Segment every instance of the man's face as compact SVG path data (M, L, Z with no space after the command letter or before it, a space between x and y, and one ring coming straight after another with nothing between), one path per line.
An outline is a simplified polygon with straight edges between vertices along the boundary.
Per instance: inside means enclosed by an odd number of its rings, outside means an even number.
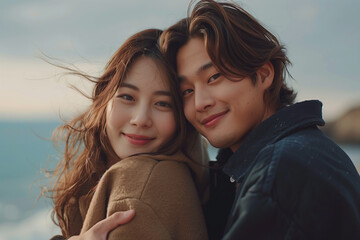
M213 146L220 148L230 147L234 151L238 148L244 139L256 126L273 113L267 109L263 101L264 92L269 86L259 78L255 86L249 77L241 77L230 80L221 74L213 64L206 51L203 39L199 38L192 38L183 47L179 49L177 56L177 68L180 81L181 91L183 95L185 116L190 122L202 135L206 137Z

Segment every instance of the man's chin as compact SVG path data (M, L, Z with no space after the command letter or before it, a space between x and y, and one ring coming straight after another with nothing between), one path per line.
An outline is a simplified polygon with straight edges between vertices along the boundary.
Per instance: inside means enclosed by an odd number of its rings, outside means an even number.
M226 144L225 143L225 142L218 139L215 140L215 139L209 137L209 138L205 136L206 138L213 147L218 148L226 148L230 147Z

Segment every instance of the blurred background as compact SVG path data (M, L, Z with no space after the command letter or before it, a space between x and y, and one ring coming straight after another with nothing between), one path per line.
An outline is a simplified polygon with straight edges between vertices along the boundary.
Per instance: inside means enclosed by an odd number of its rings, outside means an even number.
M89 104L88 100L75 91L69 88L70 83L77 85L86 92L90 93L91 85L80 79L62 75L63 71L40 59L45 55L64 63L74 64L79 69L93 75L100 75L107 61L119 47L130 35L147 28L165 28L186 16L189 1L179 0L98 1L92 0L59 1L49 0L1 0L0 5L0 211L0 240L19 239L48 239L59 231L50 219L51 201L43 198L37 199L42 185L47 181L42 169L54 167L59 158L50 140L52 130L61 123L60 118L68 119L80 112ZM360 70L358 58L360 54L360 2L355 0L294 0L290 1L280 0L267 1L255 0L237 1L278 37L287 49L289 57L293 64L290 71L294 79L288 79L289 83L298 91L298 101L309 99L319 99L323 102L324 117L327 122L324 131L332 138L339 143L350 156L356 166L360 167ZM214 159L215 151L211 150L210 154Z

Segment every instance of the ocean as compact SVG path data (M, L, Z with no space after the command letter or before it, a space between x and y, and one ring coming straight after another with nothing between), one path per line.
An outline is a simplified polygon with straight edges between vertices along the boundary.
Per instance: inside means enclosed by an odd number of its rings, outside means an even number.
M60 233L59 229L51 220L51 212L52 204L50 200L43 197L38 200L42 188L48 181L43 173L42 169L49 169L53 168L58 160L58 154L54 149L51 140L52 131L59 125L59 122L0 122L0 240L35 240L48 239L53 236ZM360 166L360 146L343 145L342 147L354 162L356 166ZM211 147L209 151L211 159L215 159L217 149Z

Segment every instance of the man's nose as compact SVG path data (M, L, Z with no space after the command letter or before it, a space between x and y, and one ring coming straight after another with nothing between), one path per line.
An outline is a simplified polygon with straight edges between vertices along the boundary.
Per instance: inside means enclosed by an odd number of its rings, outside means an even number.
M215 100L212 96L210 92L205 89L207 88L200 88L196 90L195 91L195 105L196 111L197 111L201 112L206 111L210 108L215 105Z

